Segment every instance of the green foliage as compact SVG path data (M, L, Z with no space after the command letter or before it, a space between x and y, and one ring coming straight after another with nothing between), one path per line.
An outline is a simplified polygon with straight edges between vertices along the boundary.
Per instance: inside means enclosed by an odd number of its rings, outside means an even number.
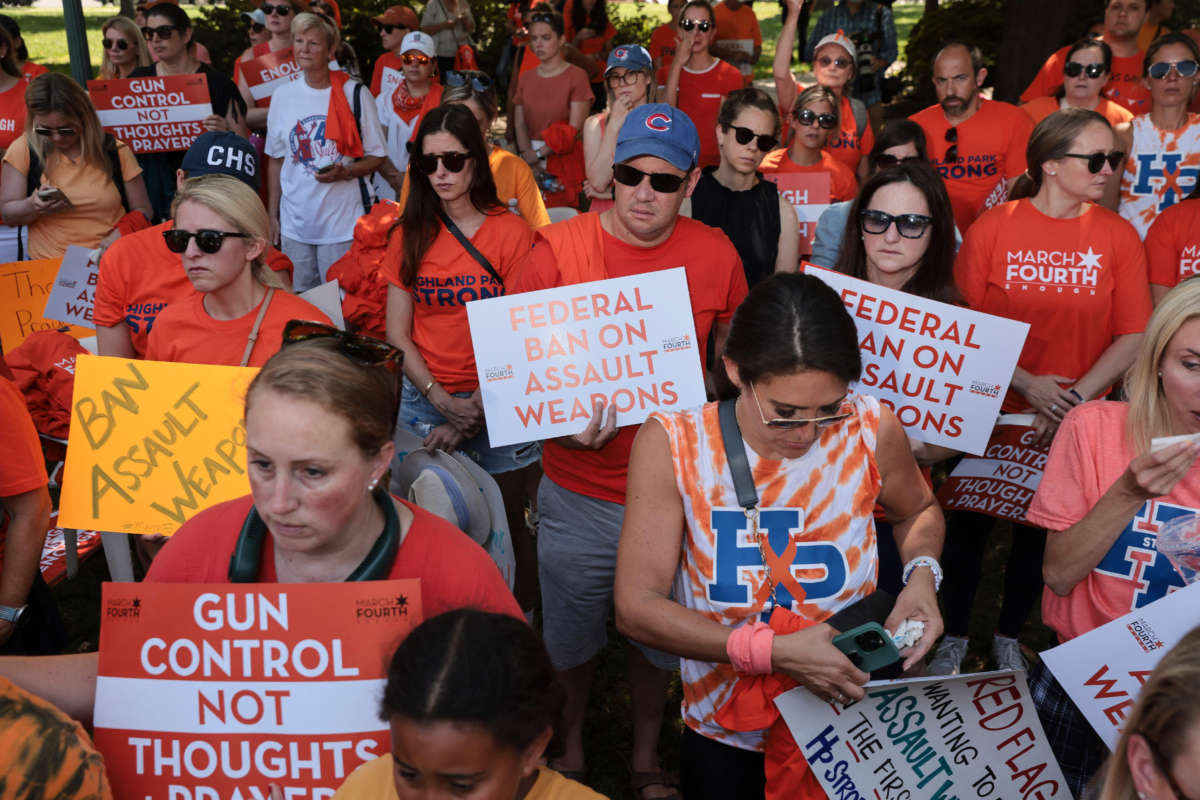
M999 36L1004 24L1006 2L1002 0L954 0L938 7L935 11L925 13L912 29L904 52L906 65L900 76L904 86L905 100L918 109L937 102L931 80L933 58L945 42L956 39L978 44L983 53L985 64L990 67L996 63Z
M661 18L648 12L646 3L641 0L624 4L623 13L617 14L615 4L609 4L609 17L616 30L614 44L640 44L648 47L653 32L661 23Z

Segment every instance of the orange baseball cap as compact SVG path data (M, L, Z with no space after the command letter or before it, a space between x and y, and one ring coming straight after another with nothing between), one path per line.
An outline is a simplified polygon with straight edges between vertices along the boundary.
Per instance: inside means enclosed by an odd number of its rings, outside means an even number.
M411 30L419 29L419 20L415 12L409 6L395 5L388 8L383 14L373 17L372 21L381 25L389 25L405 27Z

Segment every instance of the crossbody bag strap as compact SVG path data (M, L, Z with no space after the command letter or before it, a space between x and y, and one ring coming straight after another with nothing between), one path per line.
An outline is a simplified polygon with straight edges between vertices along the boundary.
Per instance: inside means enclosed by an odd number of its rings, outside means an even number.
M361 140L362 133L361 116L362 109L361 92L364 85L356 81L353 92L353 114L358 132ZM365 214L369 214L374 204L364 176L359 176L358 181L360 192L360 198Z
M439 217L447 229L458 241L463 247L491 276L500 286L504 287L503 279L487 259L473 244L450 218L443 211L439 211Z
M757 506L759 498L749 465L744 443L736 417L735 408L736 399L728 399L720 402L718 408L719 424L727 461L731 471L738 504L744 509L748 510Z
M245 351L240 362L240 366L247 366L249 360L257 340L261 325L266 314L275 290L273 287L268 287L267 292L261 305L259 311L249 335Z

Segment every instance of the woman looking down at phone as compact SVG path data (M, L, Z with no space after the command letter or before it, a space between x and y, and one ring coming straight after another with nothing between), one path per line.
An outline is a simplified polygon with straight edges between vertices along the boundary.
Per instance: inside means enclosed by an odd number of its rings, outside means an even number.
M860 699L867 679L832 643L834 629L820 622L875 590L876 561L873 510L878 500L892 524L908 578L885 625L893 631L906 617L924 622L924 636L904 654L906 667L918 662L941 632L935 592L941 575L937 563L944 530L940 511L914 460L905 433L892 412L870 396L849 393L849 384L860 377L861 364L855 327L836 292L814 276L779 272L755 286L734 315L722 358L739 396L727 406L736 422L726 451L718 403L671 415L653 413L637 434L631 456L627 500L616 573L615 599L618 629L633 639L682 656L684 737L681 747L682 788L686 798L762 795L764 731L732 731L715 721L740 675L784 674L824 699ZM809 626L796 633L775 636L765 623L776 608L793 613ZM752 509L743 513L730 464L758 493ZM793 563L825 565L825 569L795 571Z

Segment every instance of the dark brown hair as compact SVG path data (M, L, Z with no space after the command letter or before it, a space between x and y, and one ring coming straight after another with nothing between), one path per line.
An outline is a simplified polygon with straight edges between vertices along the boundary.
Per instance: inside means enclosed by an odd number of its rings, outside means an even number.
M1101 124L1111 130L1111 124L1104 116L1094 111L1077 108L1068 108L1052 113L1036 125L1029 139L1026 150L1027 171L1016 179L1009 193L1009 200L1016 200L1034 196L1041 190L1043 179L1043 165L1048 161L1060 159L1070 152L1073 144L1084 128L1092 124Z

